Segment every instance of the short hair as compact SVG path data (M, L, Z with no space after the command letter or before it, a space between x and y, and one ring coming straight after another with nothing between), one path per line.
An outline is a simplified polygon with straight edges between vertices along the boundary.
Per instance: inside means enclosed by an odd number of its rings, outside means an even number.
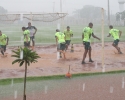
M59 32L61 30L57 29L56 28L56 32Z
M111 25L108 27L111 29L114 27Z
M22 29L27 29L24 27L22 27Z
M67 28L70 28L68 25Z
M93 26L93 22L92 24L90 21L89 26Z
M31 22L28 22L28 24L31 24Z

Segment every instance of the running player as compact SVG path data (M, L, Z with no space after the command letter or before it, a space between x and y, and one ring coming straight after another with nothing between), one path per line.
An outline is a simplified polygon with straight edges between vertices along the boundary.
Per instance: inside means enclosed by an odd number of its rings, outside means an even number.
M30 37L29 34L30 36L30 31L28 30L24 27L22 27L22 29L24 37L24 47L30 48Z
M56 39L57 51L60 49L60 44L58 40L57 35L59 34L60 30L58 29L56 29L55 37ZM60 51L60 58L62 58L61 53Z
M70 46L71 38L72 36L73 38L73 34L72 29L71 31L69 26L67 26L67 28L64 32L65 37L66 41L66 49L67 51L69 44Z
M37 31L37 29L34 25L33 27L29 21L28 26L26 29L28 29L30 32L30 44L32 40L32 48L34 51L35 41L35 35Z
M3 56L4 57L8 56L6 54L5 56L6 48L6 47L8 44L9 39L8 36L2 33L0 29L0 49Z
M58 32L55 34L55 36L58 42L57 49L59 52L63 54L64 58L65 59L66 59L65 54L65 50L64 52L65 48L65 35L57 29L56 31ZM56 43L57 43L57 42L56 41Z
M93 62L93 60L91 58L91 49L92 51L90 44L90 40L91 36L92 36L97 39L100 40L100 38L96 37L93 32L92 27L93 29L93 23L89 23L88 27L85 27L83 30L82 36L83 44L85 48L85 50L83 56L82 64L85 64L85 59L88 52L89 58L89 62Z
M113 36L112 37L114 38L114 42L113 42L112 46L116 48L119 54L123 54L122 53L119 47L118 46L119 40L122 33L120 30L114 29L112 25L110 25L109 28L110 29L109 34L107 37Z

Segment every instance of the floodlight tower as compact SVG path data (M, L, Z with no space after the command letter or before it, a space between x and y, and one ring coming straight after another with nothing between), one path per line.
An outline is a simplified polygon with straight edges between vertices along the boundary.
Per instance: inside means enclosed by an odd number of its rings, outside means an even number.
M120 12L123 12L124 10L124 6L125 0L118 0Z

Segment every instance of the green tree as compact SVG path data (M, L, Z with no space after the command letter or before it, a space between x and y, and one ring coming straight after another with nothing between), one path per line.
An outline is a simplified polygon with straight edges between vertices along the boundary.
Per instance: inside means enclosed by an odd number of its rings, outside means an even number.
M27 66L30 66L31 63L35 63L38 62L37 59L40 58L37 53L27 48L21 48L19 49L11 51L15 54L12 55L12 57L18 58L12 62L12 64L19 63L20 68L24 63L25 65L25 70L24 83L24 91L23 100L26 100L26 84L27 70ZM23 56L21 57L23 58L20 58L21 52Z
M124 11L122 12L121 13L121 20L125 20L125 11Z
M120 21L120 13L116 13L116 21Z
M82 18L93 19L97 18L101 18L101 7L96 7L89 5L84 6L82 9L78 9L74 11L74 14L77 15L77 14ZM105 13L105 15L106 15L106 14Z

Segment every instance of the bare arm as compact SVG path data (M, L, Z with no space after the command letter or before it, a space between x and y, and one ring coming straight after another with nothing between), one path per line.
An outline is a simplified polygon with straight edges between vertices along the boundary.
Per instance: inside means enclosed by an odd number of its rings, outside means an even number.
M95 38L99 40L101 39L99 38L98 37L93 34L95 33L92 33L93 38Z
M35 30L34 35L36 34L37 30L37 29L38 28L34 27Z
M109 35L106 37L110 37L111 36L110 32Z

